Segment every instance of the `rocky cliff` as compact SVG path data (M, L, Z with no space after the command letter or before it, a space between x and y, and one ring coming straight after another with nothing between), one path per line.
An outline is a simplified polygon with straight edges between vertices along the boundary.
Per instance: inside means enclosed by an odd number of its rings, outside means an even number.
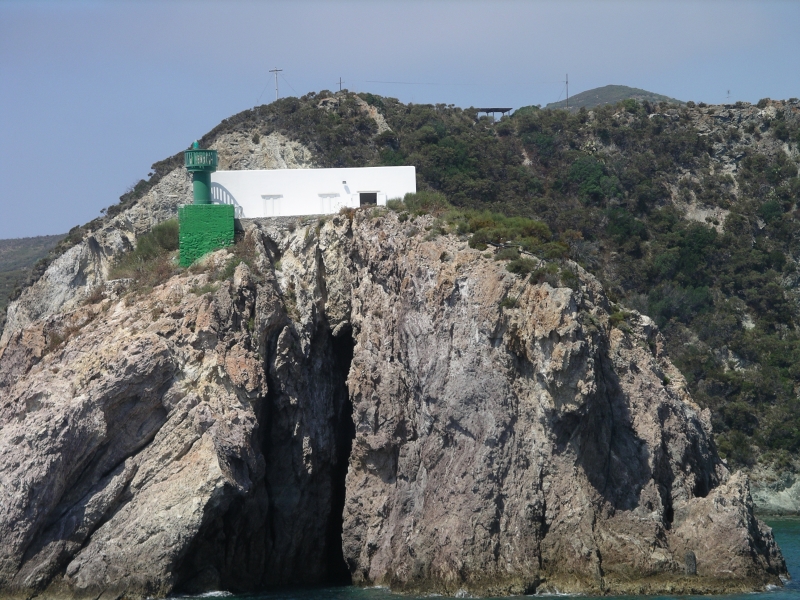
M708 416L687 395L684 379L664 354L662 338L649 318L630 312L621 320L595 279L569 260L560 265L570 286L512 275L490 254L471 249L463 236L437 235L430 216L409 217L376 209L319 220L278 220L248 224L234 256L225 250L138 296L110 286L102 299L71 300L7 329L0 345L0 594L7 597L138 598L221 589L248 591L276 585L350 580L411 591L493 594L563 591L600 593L685 593L748 590L779 583L786 567L769 529L754 517L747 478L730 474L714 448Z

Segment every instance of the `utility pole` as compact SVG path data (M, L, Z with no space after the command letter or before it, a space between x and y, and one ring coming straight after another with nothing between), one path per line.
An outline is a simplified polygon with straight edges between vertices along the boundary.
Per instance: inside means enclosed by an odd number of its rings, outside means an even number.
M569 109L569 100L568 81L568 74L566 74L566 107L568 111Z
M275 69L268 71L275 74L275 80L276 98L276 102L278 99L278 72L282 72L282 69L278 69L277 66Z
M339 79L339 83L340 93L342 90L342 82L343 84L341 77Z

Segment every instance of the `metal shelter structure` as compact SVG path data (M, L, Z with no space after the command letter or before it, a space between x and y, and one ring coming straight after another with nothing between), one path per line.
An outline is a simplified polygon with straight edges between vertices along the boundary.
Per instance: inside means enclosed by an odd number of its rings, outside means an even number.
M501 113L501 117L510 112L514 107L507 107L509 108L501 107L488 107L486 108L476 108L477 116L480 116L480 113L486 113L487 115L491 114L494 120L496 113Z

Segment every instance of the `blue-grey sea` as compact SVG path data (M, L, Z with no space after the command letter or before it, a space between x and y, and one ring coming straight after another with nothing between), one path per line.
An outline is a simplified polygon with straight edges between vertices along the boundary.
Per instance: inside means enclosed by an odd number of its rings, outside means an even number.
M768 518L764 519L773 529L777 541L783 553L792 579L784 587L764 592L719 596L725 600L800 600L800 518ZM418 600L414 597L397 595L384 588L330 587L286 590L266 593L236 596L221 592L204 595L199 598L223 597L227 600ZM631 600L635 598L650 600L666 600L677 596L620 596L620 600ZM698 596L702 598L708 600L709 596ZM431 600L428 595L425 600ZM695 597L687 596L687 599Z

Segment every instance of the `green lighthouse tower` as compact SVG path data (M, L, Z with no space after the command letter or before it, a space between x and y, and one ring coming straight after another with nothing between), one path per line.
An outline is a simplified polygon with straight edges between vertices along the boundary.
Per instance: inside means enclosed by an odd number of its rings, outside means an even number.
M234 237L234 206L230 204L213 204L211 196L211 173L215 171L218 163L217 151L201 148L196 140L184 154L185 166L188 172L192 173L193 183L193 204L179 207L180 266L188 266L207 253L232 244Z
M188 172L192 173L193 179L193 186L194 204L211 204L211 189L210 174L216 170L218 163L217 151L200 148L198 141L194 141L190 149L186 150L184 154L185 162L185 166Z

